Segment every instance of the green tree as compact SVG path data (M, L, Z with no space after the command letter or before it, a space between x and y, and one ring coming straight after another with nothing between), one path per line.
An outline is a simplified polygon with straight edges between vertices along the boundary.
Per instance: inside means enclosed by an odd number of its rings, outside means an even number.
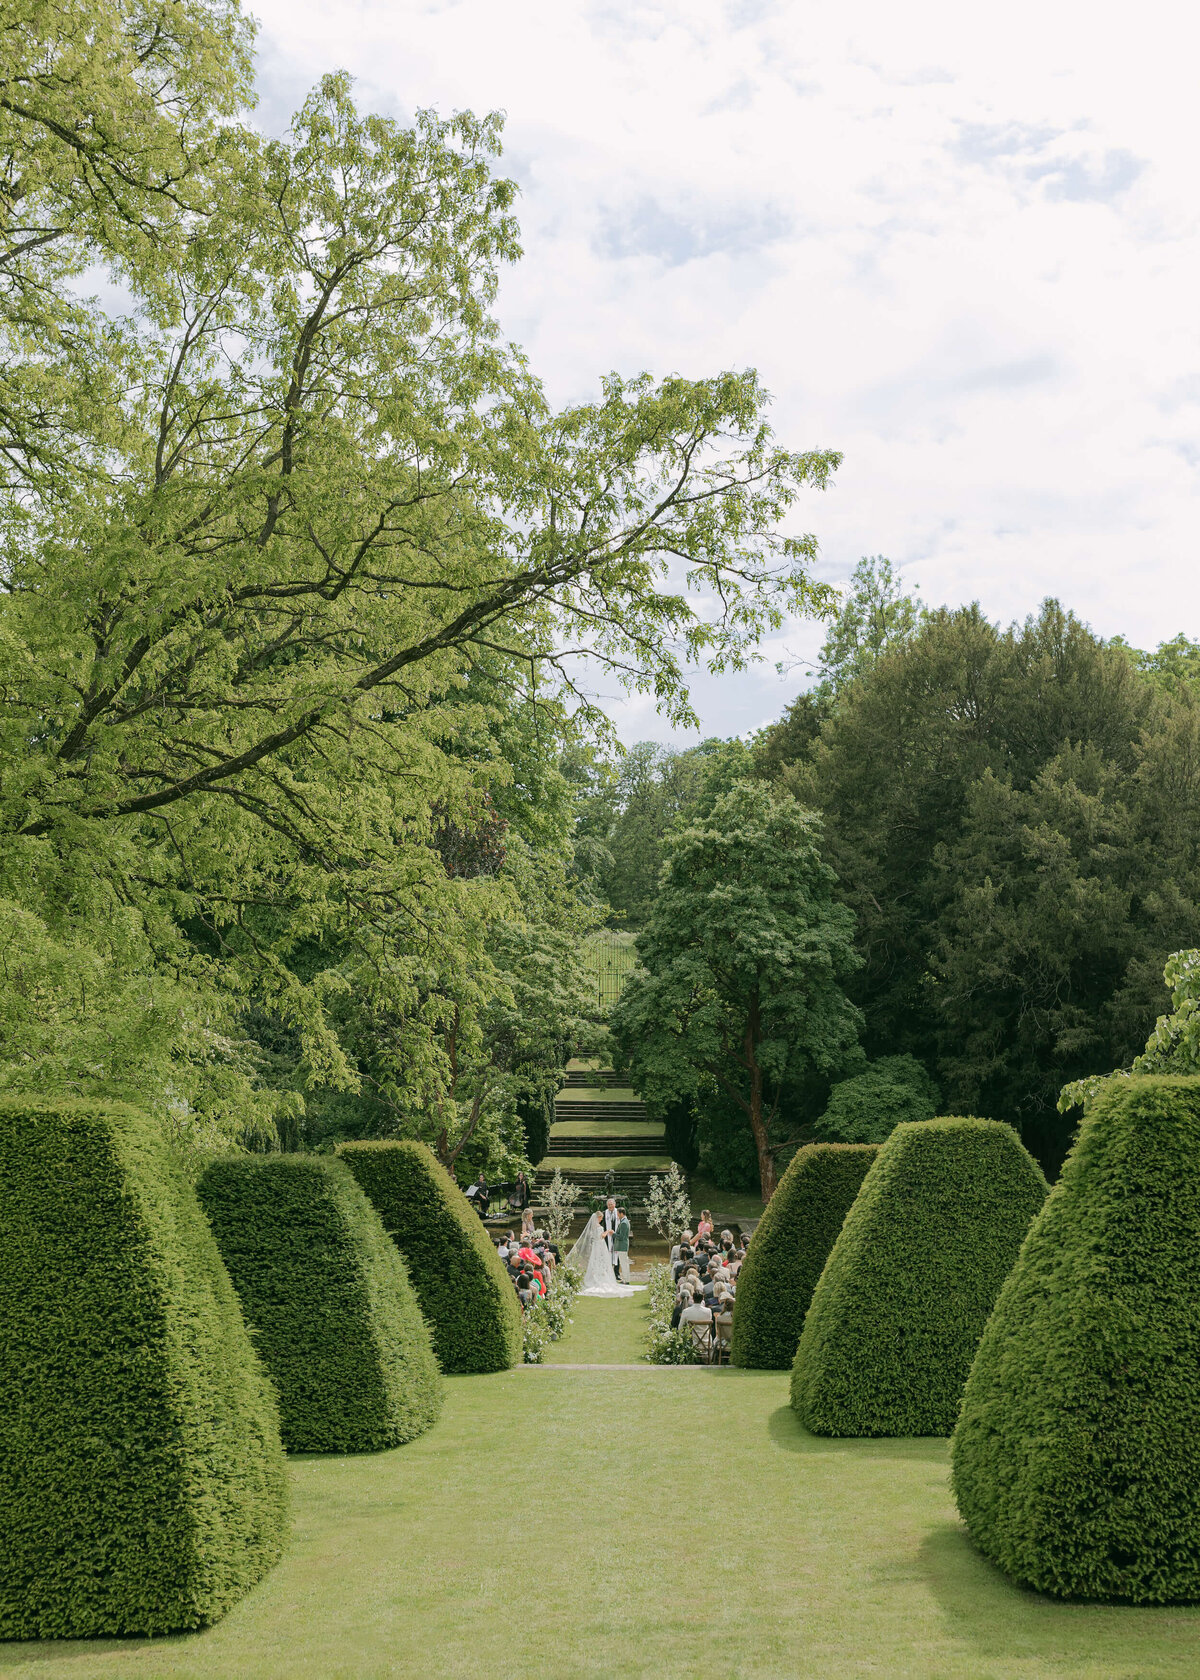
M248 31L232 8L91 5L70 49L53 13L31 11L13 35L23 93L3 105L7 311L3 316L8 475L0 508L6 562L0 624L0 919L11 933L5 1079L129 1095L221 1129L258 1104L267 1130L315 1088L355 1093L364 1070L339 1030L340 1000L357 991L403 1022L404 1081L454 1101L447 1026L469 1004L472 1031L512 993L494 931L515 901L500 871L455 872L446 833L479 836L572 734L567 713L596 714L572 689L572 637L688 722L684 661L736 667L760 631L825 599L810 577L814 540L781 532L799 491L826 483L838 457L778 449L764 420L765 395L750 371L698 381L609 378L598 401L554 414L519 351L501 343L491 312L499 267L518 255L512 184L496 174L499 119L421 114L410 128L358 112L344 77L326 78L282 138L264 138L230 118L247 95ZM126 318L79 299L72 280L90 264L118 278L137 306ZM547 770L534 789L546 834L566 823L567 792Z
M761 732L754 745L755 771L773 780L786 764L808 757L824 723L834 712L838 697L849 684L868 673L883 652L910 642L924 619L924 610L912 595L904 594L897 569L882 555L863 558L854 569L848 589L832 619L816 665L820 681L796 697L778 723Z
M637 941L642 970L629 982L612 1014L612 1031L638 1088L650 1101L664 1103L692 1091L705 1076L740 1107L753 1139L764 1201L770 1198L777 1178L770 1129L784 1080L807 1065L823 1070L836 1066L856 1040L859 1017L841 987L856 965L851 914L833 900L834 872L821 860L819 822L790 798L774 799L761 783L741 781L715 803L709 816L674 835L649 924Z
M940 1099L937 1086L920 1063L910 1056L883 1057L869 1064L861 1073L835 1083L831 1091L828 1105L814 1127L814 1136L823 1142L849 1144L882 1144L899 1123L924 1121L937 1115Z
M1035 620L1001 631L976 608L928 613L912 638L882 653L865 674L845 688L807 755L780 767L774 783L822 811L840 895L855 910L863 966L849 989L867 1017L866 1050L873 1056L909 1053L935 1072L952 1106L1010 1121L1052 1172L1062 1160L1072 1128L1055 1111L1063 1079L1130 1062L1160 1006L1162 965L1168 952L1188 942L1200 899L1195 823L1200 810L1196 762L1200 717L1194 696L1149 682L1122 650L1107 647L1057 604L1049 601Z

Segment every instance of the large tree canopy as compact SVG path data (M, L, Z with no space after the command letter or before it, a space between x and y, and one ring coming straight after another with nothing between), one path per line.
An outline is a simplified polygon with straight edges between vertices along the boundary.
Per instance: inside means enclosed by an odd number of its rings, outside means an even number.
M814 539L782 532L800 493L826 484L838 457L779 449L764 419L766 397L752 371L690 380L607 377L599 401L553 413L519 350L501 341L491 314L499 266L518 257L513 185L495 172L500 120L422 113L410 128L358 111L345 78L326 77L283 137L264 137L230 118L246 95L249 32L234 7L91 0L72 49L49 11L30 6L10 32L17 51L0 97L5 301L1 391L7 471L0 508L0 908L9 956L3 1077L107 1088L189 1110L255 1103L279 1118L267 1065L283 1033L291 1104L306 1087L359 1088L365 1067L337 1023L347 994L402 1024L403 1053L380 1083L473 1108L479 1080L461 1086L463 1033L479 1049L527 959L494 934L502 920L530 921L503 846L478 845L507 783L528 770L554 810L537 843L565 851L566 805L547 766L592 708L575 690L573 651L581 645L678 719L690 719L684 661L736 667L761 630L824 601L810 574ZM130 302L124 314L81 299L74 281L88 265L105 269ZM277 1022L276 1036L246 1028L254 1010Z
M764 1201L775 1189L776 1171L770 1128L785 1081L810 1067L826 1072L842 1064L857 1041L859 1016L842 989L856 965L851 914L833 900L834 872L820 859L820 823L787 795L777 801L761 783L740 782L716 801L710 813L673 836L652 917L637 943L642 970L629 981L612 1013L612 1029L639 1091L660 1105L695 1091L701 1078L708 1079L740 1109L754 1141Z
M1062 1160L1073 1124L1055 1111L1062 1084L1130 1062L1160 1007L1162 968L1167 954L1194 937L1199 900L1200 706L1182 642L1147 657L1104 643L1052 601L1035 619L1003 631L974 608L927 613L917 627L869 660L814 729L804 707L760 745L762 772L822 812L841 894L856 913L863 967L849 988L867 1019L866 1045L873 1054L911 1053L936 1073L952 1106L1014 1123L1052 1172Z

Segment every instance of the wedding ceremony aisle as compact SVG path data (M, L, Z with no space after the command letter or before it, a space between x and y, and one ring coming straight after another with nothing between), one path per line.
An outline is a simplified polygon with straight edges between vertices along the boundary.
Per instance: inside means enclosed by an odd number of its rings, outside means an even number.
M446 1412L434 1430L400 1449L375 1455L292 1458L294 1522L291 1544L281 1564L214 1629L184 1638L0 1646L0 1676L32 1680L464 1680L521 1670L549 1680L606 1675L622 1680L834 1680L863 1676L955 1680L1193 1680L1200 1613L1051 1603L1011 1587L971 1550L950 1499L943 1440L822 1440L807 1435L788 1406L787 1373L677 1367L620 1368L637 1359L645 1296L634 1301L582 1300L552 1362L496 1375L449 1378Z

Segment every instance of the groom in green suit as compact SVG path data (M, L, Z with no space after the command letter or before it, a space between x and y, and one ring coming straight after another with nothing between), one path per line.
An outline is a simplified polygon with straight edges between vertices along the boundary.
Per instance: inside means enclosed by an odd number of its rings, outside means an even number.
M622 1208L617 1211L619 1216L613 1235L613 1247L614 1267L621 1282L627 1284L630 1280L629 1246L630 1242L630 1223L626 1210Z

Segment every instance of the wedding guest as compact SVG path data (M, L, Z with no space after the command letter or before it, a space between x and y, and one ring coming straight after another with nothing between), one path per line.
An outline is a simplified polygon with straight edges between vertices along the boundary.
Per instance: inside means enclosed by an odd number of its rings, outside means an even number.
M711 1338L711 1328L713 1321L713 1314L710 1308L701 1301L697 1301L684 1308L680 1317L680 1326L698 1324L709 1327L705 1337L706 1341Z

